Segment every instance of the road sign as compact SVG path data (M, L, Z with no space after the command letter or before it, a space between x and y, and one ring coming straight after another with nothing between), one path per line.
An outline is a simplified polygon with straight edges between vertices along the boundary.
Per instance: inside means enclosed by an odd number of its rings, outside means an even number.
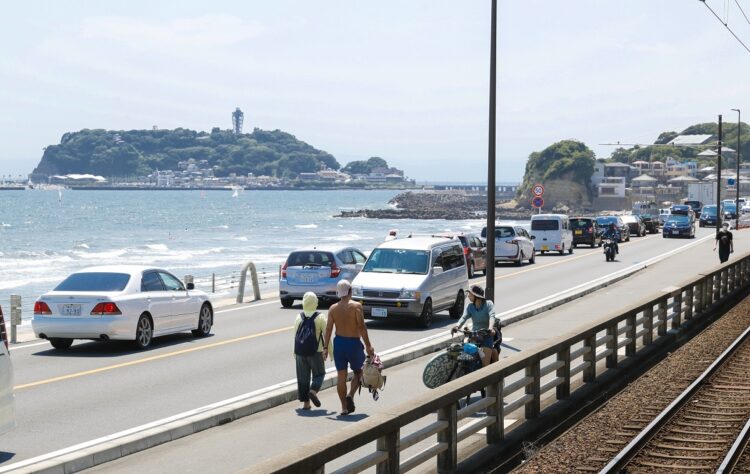
M727 180L727 184L730 186L734 186L735 182L735 180L734 178L730 178Z
M544 203L544 199L540 196L537 196L532 199L532 206L536 208L540 208L543 207Z
M535 184L532 189L533 194L538 197L542 196L544 193L544 186L540 184Z

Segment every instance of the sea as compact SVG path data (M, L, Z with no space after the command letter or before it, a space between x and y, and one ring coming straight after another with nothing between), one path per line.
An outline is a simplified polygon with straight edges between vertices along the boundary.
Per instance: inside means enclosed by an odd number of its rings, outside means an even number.
M278 269L290 251L298 247L331 244L351 245L367 253L385 238L390 229L396 229L399 236L432 234L438 232L479 232L485 224L484 219L462 220L391 220L333 217L343 210L387 208L389 200L401 191L393 190L259 191L135 191L52 190L0 191L0 303L8 319L10 294L22 295L24 320L31 320L34 300L53 288L70 273L92 265L113 264L146 264L165 268L181 278L185 275L193 275L198 288L221 295L235 294L240 269L245 262L253 261L261 274L261 291L269 291L277 285Z

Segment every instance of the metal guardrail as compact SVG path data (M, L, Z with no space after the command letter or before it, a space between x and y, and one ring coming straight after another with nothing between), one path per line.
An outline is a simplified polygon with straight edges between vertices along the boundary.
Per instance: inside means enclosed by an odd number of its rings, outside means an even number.
M348 464L339 472L360 472L375 465L378 473L406 472L430 460L435 461L438 472L452 472L457 466L457 444L485 427L487 445L499 444L505 437L504 421L511 416L523 418L522 422L540 417L541 399L552 391L557 401L570 398L572 384L582 381L583 385L596 382L607 370L616 368L622 359L637 357L640 348L665 343L670 330L679 332L690 320L703 317L710 312L712 307L731 298L750 283L750 253L741 258L711 273L685 282L681 287L673 287L657 297L649 297L637 302L625 311L611 314L577 332L564 335L446 384L405 403L316 440L314 445L301 446L250 468L244 472L279 472L286 473L307 472L324 473L326 463L345 457L352 461L352 452L373 442L376 446L375 451ZM460 410L456 409L457 401L485 387L488 396ZM404 450L424 441L430 441L419 452L404 460L400 456ZM409 425L418 420L428 425L407 434ZM471 421L459 423L471 415Z

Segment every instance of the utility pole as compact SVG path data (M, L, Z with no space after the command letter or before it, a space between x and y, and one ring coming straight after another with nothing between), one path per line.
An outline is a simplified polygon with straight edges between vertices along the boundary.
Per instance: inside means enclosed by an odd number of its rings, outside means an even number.
M731 109L738 113L737 140L737 160L736 191L736 220L735 229L739 230L739 224L740 208L739 204L740 192L740 168L741 154L740 149L741 141L740 143L741 121L741 113L740 109Z
M717 236L722 224L723 212L721 206L721 180L722 158L722 117L721 113L718 117L718 141L717 174L717 190L716 194L717 206L717 211L716 228Z
M491 9L491 38L490 57L489 126L487 194L486 257L486 274L485 297L490 300L494 300L495 268L495 225L496 205L495 201L496 179L496 84L496 58L497 0L492 0Z

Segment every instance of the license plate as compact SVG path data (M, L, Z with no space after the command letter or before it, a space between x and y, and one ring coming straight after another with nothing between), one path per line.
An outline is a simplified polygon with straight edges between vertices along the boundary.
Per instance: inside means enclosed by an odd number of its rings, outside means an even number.
M678 235L679 233L679 231L675 230L673 230L672 233L672 235Z
M302 283L312 283L316 281L316 275L301 275L300 274L299 279Z
M544 244L541 248L541 250L546 251L550 250L549 249L549 246L545 245Z
M81 312L81 304L62 304L61 314L67 316L80 316Z
M582 230L575 230L575 235L582 235Z
M376 307L371 310L372 317L387 317L387 309L385 308L378 308Z

